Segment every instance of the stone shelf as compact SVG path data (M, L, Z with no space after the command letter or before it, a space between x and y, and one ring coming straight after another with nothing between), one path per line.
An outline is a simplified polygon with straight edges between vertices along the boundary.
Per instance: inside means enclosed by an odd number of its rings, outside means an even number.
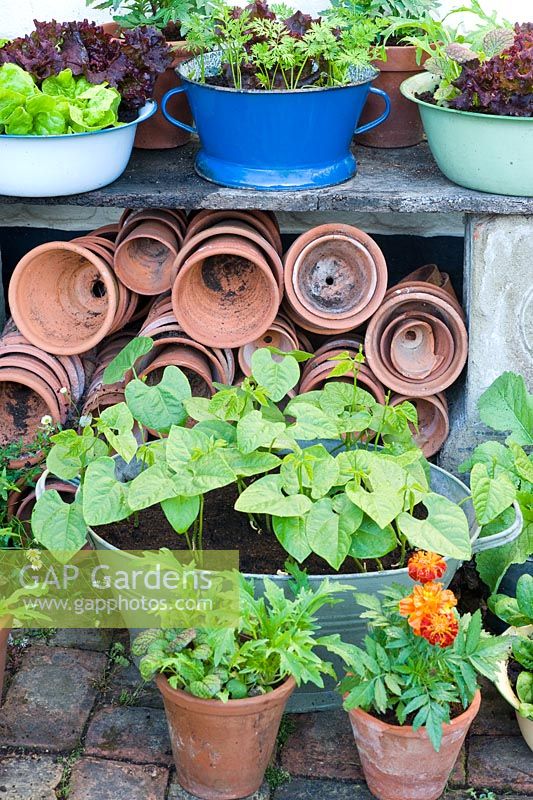
M135 151L124 175L111 185L92 192L67 197L32 199L0 196L0 204L51 204L102 207L124 207L255 208L299 212L320 211L434 213L450 213L516 215L533 214L533 198L517 198L480 193L454 185L441 174L425 144L403 150L377 150L361 147L356 148L359 170L355 178L341 185L325 189L294 192L264 192L223 188L200 179L193 170L193 158L198 145L193 144L170 151Z

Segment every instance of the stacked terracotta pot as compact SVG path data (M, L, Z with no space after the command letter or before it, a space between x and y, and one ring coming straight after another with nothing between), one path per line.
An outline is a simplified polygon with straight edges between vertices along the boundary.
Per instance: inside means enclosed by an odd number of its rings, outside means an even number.
M149 382L158 382L166 365L177 365L188 375L194 395L212 396L216 384L239 383L251 370L251 359L256 348L271 345L287 352L301 348L316 355L302 366L301 393L323 386L333 367L330 357L346 350L355 356L364 340L356 331L367 328L363 346L367 361L358 368L358 383L382 403L391 389L393 405L408 399L419 409L419 429L413 433L427 456L437 452L450 429L444 391L459 376L468 354L464 315L447 276L432 265L417 270L387 292L387 266L377 242L353 226L335 224L318 226L298 237L282 259L282 242L275 217L267 211L197 211L187 217L184 211L168 209L126 210L117 225L106 226L69 242L55 242L32 249L17 265L8 293L14 319L21 332L13 331L13 343L19 337L66 370L73 401L80 400L85 375L89 384L82 412L94 414L123 399L125 382L111 387L101 384L106 365L135 334L153 337L156 346L136 364L136 372ZM64 419L64 404L43 390L35 407L29 407L27 438L50 404L54 421ZM5 440L19 432L6 429ZM235 373L235 355L241 371ZM336 379L351 382L351 375ZM5 361L0 370L13 367ZM0 407L8 408L7 397Z
M198 342L210 347L227 348L239 347L259 338L268 330L276 318L283 296L283 267L281 259L281 240L277 224L272 216L263 211L200 211L190 219L183 246L174 263L172 294L172 304L176 318L183 330Z
M335 338L327 341L316 350L313 358L305 364L300 385L300 393L322 388L325 382L330 379L330 374L336 363L330 359L346 351L351 357L357 356L363 343L362 337L353 336L344 338ZM366 363L360 363L357 372L357 382L360 387L367 390L379 403L385 403L385 388L372 372ZM354 376L352 372L334 379L342 382L353 383Z
M85 396L82 415L89 415L98 416L105 408L124 401L124 392L125 384L124 380L114 384L103 384L103 375L107 366L115 357L136 335L132 332L121 331L111 336L103 342L99 349L93 354L93 358L95 367Z
M15 323L24 336L34 345L56 355L72 355L86 353L113 332L120 330L132 320L137 310L138 296L117 279L114 268L116 226L107 226L87 235L65 242L52 242L38 246L25 255L16 266L9 287L9 304Z
M335 223L316 227L303 234L294 242L284 256L285 309L296 324L309 331L326 335L353 331L372 316L379 306L385 294L387 283L387 266L382 252L373 239L355 227Z
M434 265L427 265L414 271L386 293L383 303L369 323L365 338L365 350L369 365L377 377L398 395L393 400L396 404L407 398L416 405L419 416L419 430L415 433L426 455L432 455L440 449L449 432L448 408L443 392L456 381L465 365L468 351L468 338L464 315L447 274L442 272Z
M54 356L30 343L17 329L13 321L9 320L0 339L0 444L4 446L13 442L31 443L42 426L42 417L50 417L53 423L64 424L83 395L85 384L85 372L80 358L76 356ZM40 458L36 456L32 460L36 463ZM23 459L24 463L28 463L28 459Z
M136 374L150 383L159 383L165 367L171 365L179 366L189 379L194 396L210 396L215 393L214 381L231 386L235 376L235 363L232 350L206 346L190 337L179 324L173 311L171 296L167 293L155 300L141 330L139 335L151 337L154 341L154 348L136 363Z

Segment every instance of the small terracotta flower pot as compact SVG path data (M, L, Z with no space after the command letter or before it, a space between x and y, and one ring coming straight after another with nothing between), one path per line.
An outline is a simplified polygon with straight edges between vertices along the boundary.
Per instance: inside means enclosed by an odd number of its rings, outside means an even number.
M58 401L52 390L42 378L25 369L9 367L4 367L0 365L0 445L6 445L21 440L25 443L31 443L40 427L42 416L49 415L55 423L65 421L60 412ZM37 454L33 463L37 463L40 459ZM28 459L22 458L22 464L28 463Z
M266 212L256 211L216 210L201 210L189 222L185 239L187 241L199 232L209 228L218 223L233 224L237 222L242 222L254 228L275 248L280 256L282 252L282 244L278 226Z
M385 260L381 251L375 242L363 232L351 226L333 223L316 227L304 233L291 246L284 257L285 275L285 289L287 302L296 316L296 321L307 330L316 331L324 330L349 331L366 321L378 308L385 294L388 274Z
M190 134L166 121L160 109L143 125L139 125L135 136L134 147L142 149L169 149L187 144L191 138ZM184 42L169 42L173 57L172 65L156 78L153 94L153 99L157 101L159 109L164 95L170 90L180 85L181 81L175 70L177 66L192 55ZM169 102L169 111L177 119L187 124L192 125L192 115L186 94L182 93L172 98Z
M469 708L443 727L443 735L440 750L436 753L425 730L413 731L411 726L399 726L387 724L359 709L349 710L349 717L368 788L378 800L437 800L442 794L470 727L479 710L481 697L478 689Z
M275 690L264 695L238 700L221 701L200 699L182 691L172 689L164 676L158 676L156 683L163 696L178 780L185 790L204 800L234 800L252 795L261 785L267 767L273 753L281 719L288 699L295 687L294 679L290 678Z
M446 400L442 401L441 395L430 396L422 398L415 398L399 395L393 395L390 402L393 407L405 401L409 401L416 407L418 416L418 432L412 427L413 437L426 458L435 455L441 448L449 436L449 417Z
M118 234L119 228L118 223L111 223L100 227L92 231L92 235L114 242Z
M462 312L449 294L440 287L420 282L399 284L387 292L384 301L369 323L365 337L365 352L368 363L375 375L387 386L396 392L413 397L426 397L445 390L458 378L466 362L468 351L468 336ZM407 352L411 344L412 364L410 368ZM427 335L426 322L431 328L431 337Z
M35 247L21 259L14 270L9 288L9 305L15 322L20 331L31 343L47 352L60 355L80 354L89 350L109 334L114 322L118 300L118 288L116 279L110 267L90 250L73 242L52 242Z
M391 113L388 120L368 133L357 136L355 140L357 144L378 148L400 148L413 146L422 142L424 133L418 107L401 95L400 88L402 82L413 75L423 71L423 64L427 56L422 57L421 65L417 63L415 46L406 45L404 46L386 46L386 61L376 60L373 65L379 70L379 74L373 82L374 86L385 91L389 97L391 104ZM361 125L375 119L380 112L379 102L373 95L369 95L361 117Z
M201 244L216 236L225 235L238 236L253 242L261 249L277 281L279 287L281 300L283 293L283 264L281 258L276 250L265 237L250 225L239 221L229 221L227 222L219 222L199 232L192 237L187 238L174 263L173 278L177 275L181 266Z
M275 278L259 247L241 237L219 236L210 239L196 250L180 268L172 289L172 300L174 312L181 327L193 338L205 345L216 347L238 347L258 338L268 329L274 320L280 304L279 289Z
M139 377L146 377L148 385L153 385L160 382L165 368L170 365L174 365L180 368L188 378L193 396L210 397L215 393L209 362L199 351L191 347L177 345L162 348L153 361L140 373Z
M9 627L0 627L0 707L2 704L2 698L4 677L7 658L7 652L9 635L11 631Z
M183 242L186 226L186 222L184 218L170 209L150 208L136 211L131 211L125 219L119 230L116 240L116 247L137 227L141 224L148 222L152 222L161 223L171 228L180 244Z
M244 375L249 376L251 373L251 360L254 352L258 349L270 346L275 347L286 352L298 349L299 345L298 339L294 329L291 331L278 323L277 319L268 330L259 338L247 344L240 347L238 353L238 361ZM280 361L283 357L274 354L272 359Z
M114 264L115 273L123 284L133 291L143 295L157 295L171 288L172 267L179 250L179 243L174 231L168 226L162 223L148 221L138 225L120 242L115 253Z

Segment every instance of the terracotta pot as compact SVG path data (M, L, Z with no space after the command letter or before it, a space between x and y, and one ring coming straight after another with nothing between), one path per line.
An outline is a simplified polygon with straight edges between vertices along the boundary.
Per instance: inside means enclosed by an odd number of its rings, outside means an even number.
M120 242L115 253L114 264L115 273L123 284L133 291L143 295L157 295L171 288L172 267L178 253L179 243L174 231L163 223L149 221L140 224Z
M178 345L165 347L159 352L154 360L140 373L138 377L146 377L148 385L153 385L160 382L165 367L172 365L178 366L188 378L193 396L210 397L216 392L213 385L211 372L208 360L193 348Z
M144 124L138 126L133 147L144 149L168 149L187 144L191 138L190 134L175 126L167 121L159 109L155 115ZM172 65L156 78L153 95L153 99L157 101L159 108L163 97L168 91L181 85L181 81L175 70L177 66L192 55L187 49L185 42L168 42L172 49L173 59ZM177 119L189 125L193 122L190 108L185 92L172 98L169 102L169 111Z
M351 226L333 223L316 227L302 234L289 249L284 258L286 300L292 312L290 316L308 331L349 331L366 321L378 308L385 294L387 281L387 267L382 252L374 241L363 232Z
M442 400L440 395L416 398L400 395L393 395L390 402L394 407L405 401L413 403L417 410L418 418L418 432L412 426L413 437L426 458L435 455L441 448L449 436L449 416L447 406Z
M200 699L182 691L172 689L164 676L158 676L156 683L163 696L178 780L185 790L204 800L233 800L251 795L259 789L273 752L280 723L288 699L295 687L294 679L290 678L275 690L260 696L238 700L221 701Z
M259 337L269 328L274 320L280 305L279 289L275 278L259 247L241 237L219 236L208 240L191 255L180 269L173 286L172 299L174 312L181 327L193 338L205 345L216 347L238 347Z
M240 221L230 221L226 222L218 222L186 239L174 263L173 272L173 279L177 275L181 266L187 259L200 245L213 237L222 235L239 236L251 241L261 249L277 281L280 292L280 302L282 298L284 278L283 273L283 264L277 251L267 239L252 226Z
M380 71L378 77L373 81L373 85L387 93L391 102L391 114L385 122L367 133L356 137L356 143L371 147L382 148L399 148L417 145L423 140L424 133L418 107L405 98L399 90L402 82L413 75L423 71L423 64L427 57L423 57L421 65L416 62L416 47L408 45L403 46L386 46L386 61L376 60L373 65ZM373 95L369 95L361 117L361 124L365 124L376 118L380 111L379 101Z
M58 401L52 390L42 378L25 369L9 367L0 367L0 445L4 446L21 440L25 443L31 443L40 427L42 417L49 414L55 423L65 421L60 412ZM38 463L40 459L37 453L33 462L31 457L19 459L22 464L29 463Z
M326 355L325 360L308 369L303 376L301 381L299 390L300 394L322 388L327 381L338 381L353 384L353 373L348 373L344 376L340 377L330 378L330 372L335 366L333 362L327 361L328 355ZM357 379L358 385L365 389L382 405L385 401L385 390L383 386L380 382L365 365L361 365L358 371ZM311 361L306 363L311 365Z
M282 255L282 244L278 226L266 212L259 211L229 210L200 210L189 222L185 239L189 240L193 236L217 223L233 224L237 222L244 222L257 230L275 248L279 255Z
M259 338L247 344L240 347L238 353L238 361L244 375L249 376L251 373L251 361L253 354L257 349L269 346L275 347L286 352L298 349L299 345L298 339L294 330L290 331L282 325L278 324L277 319L268 330ZM274 354L273 359L277 361L281 361L283 357Z
M19 365L28 368L32 359L42 362L52 373L55 378L52 388L57 391L62 388L66 388L70 396L75 399L79 388L78 383L78 377L74 365L70 363L67 357L63 357L64 361L51 355L36 347L28 343L14 343L5 347L0 339L0 365L8 366L8 362L3 362L4 358L9 359L18 356L22 356ZM71 385L74 381L74 387Z
M118 233L119 229L118 223L111 223L100 227L92 231L92 234L101 238L107 239L112 242L114 242Z
M387 724L359 709L349 710L349 717L368 788L378 800L437 800L442 794L470 727L479 710L481 697L478 689L469 708L443 727L443 736L440 751L436 753L424 728L414 732L411 726L400 726Z
M172 210L155 208L133 211L129 214L120 228L116 241L117 246L139 225L146 222L153 222L162 223L172 229L180 245L183 241L186 228L186 223L184 219L175 215Z
M365 336L365 352L368 363L375 375L387 386L396 392L413 397L426 397L445 390L458 378L466 362L468 351L468 337L463 317L456 304L446 291L430 284L415 282L409 284L400 284L387 292L384 302L370 321ZM412 368L407 370L408 360L406 354L409 344L414 345L412 351ZM423 340L422 331L427 334L428 328L421 325L426 322L430 325L432 334ZM400 365L398 359L400 342L405 345ZM438 357L431 368L431 351ZM392 350L396 360L395 367Z
M72 242L53 242L38 246L25 255L18 263L13 273L9 288L9 304L15 323L22 333L31 343L47 352L59 355L69 355L82 353L91 349L107 335L113 326L118 302L118 288L116 279L111 269L103 260L88 249Z
M7 652L9 635L11 631L9 627L0 627L0 707L2 703L3 684L7 657Z
M48 388L52 391L59 409L60 421L64 422L67 418L70 407L70 398L68 392L69 387L64 385L66 384L58 378L57 373L39 358L29 355L13 353L0 356L0 368L5 369L14 368L23 370L41 379ZM67 396L60 391L63 387L67 388Z

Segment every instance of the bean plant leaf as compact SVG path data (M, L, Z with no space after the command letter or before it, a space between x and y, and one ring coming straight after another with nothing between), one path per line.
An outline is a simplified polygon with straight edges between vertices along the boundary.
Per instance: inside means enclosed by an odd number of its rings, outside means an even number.
M321 409L313 405L304 403L300 403L293 406L291 412L296 418L296 422L288 427L287 431L294 439L299 440L306 441L318 439L338 439L339 430L336 421Z
M87 527L82 510L80 498L69 504L64 501L56 490L46 490L36 503L33 510L31 520L32 531L36 541L42 545L48 550L62 563L68 562L74 553L80 550L86 542L87 536Z
M351 536L344 526L339 526L339 516L334 512L331 498L322 498L313 505L306 518L306 535L309 545L315 553L324 559L335 570L339 569L348 554L351 542Z
M157 463L144 470L136 477L131 481L128 487L128 504L132 511L138 511L149 507L175 496L176 492L176 487L168 472L161 463Z
M115 461L109 457L103 457L93 462L88 466L85 476L83 494L83 515L88 525L100 525L109 524L127 518L132 512L127 500L128 494L128 487L115 478Z
M487 468L484 464L478 463L472 468L470 479L473 503L479 525L484 525L492 521L515 501L516 494L515 487L506 474L502 473L495 479L490 477Z
M61 431L52 437L54 444L47 456L46 464L51 473L64 480L70 480L79 476L81 471L92 461L108 454L108 447L104 441L94 435L92 428L86 427L81 435L73 430L67 430Z
M271 353L265 348L259 348L253 353L251 361L252 373L255 380L268 391L269 397L275 402L281 401L298 383L300 379L300 369L297 360L291 356L286 356L278 361L274 360Z
M134 419L126 403L120 402L103 410L97 423L97 428L105 437L114 451L120 455L126 463L130 463L135 456L138 448L138 443L133 433Z
M353 535L350 548L349 555L355 558L359 559L380 558L394 550L398 544L395 532L391 525L381 528L368 516L364 515L360 525Z
M178 367L172 365L165 368L162 379L159 384L151 386L136 379L127 384L125 391L126 401L135 419L147 428L162 433L168 433L172 425L184 425L188 415L183 402L192 396L189 383L185 375Z
M349 482L346 486L346 492L351 501L362 509L367 515L373 519L380 528L384 528L403 511L405 489L407 481L407 472L392 460L362 452L356 454L356 461L367 462L366 469L366 478L367 488L355 480Z
M237 425L237 444L240 450L244 453L250 453L261 447L271 447L278 436L282 436L285 432L286 424L282 422L278 423L266 420L258 410L253 410L240 419Z
M108 365L103 374L102 380L104 384L113 384L122 381L127 372L132 369L137 359L148 353L153 348L154 342L150 337L138 336L129 342Z
M464 560L470 560L472 553L468 522L463 510L450 500L438 494L430 493L422 501L427 511L427 519L417 519L406 512L401 513L396 521L401 531L407 538L410 545L417 548L436 552L443 556Z
M478 402L479 415L483 422L498 432L512 431L507 441L514 441L520 445L533 445L533 395L529 394L523 377L511 372L505 372L495 380L492 384L481 396Z
M301 517L280 517L274 516L272 519L273 529L280 543L287 553L300 563L301 563L309 556L312 551L307 540L305 518Z
M521 576L517 583L516 594L516 598L519 609L524 616L529 618L529 624L533 624L533 575L526 574Z
M496 592L509 566L513 564L522 564L533 552L533 522L526 521L520 535L511 543L479 553L476 557L476 565L481 578L487 585L492 592ZM512 507L501 516L507 520L503 525L498 526L501 531L512 524L515 518L515 511Z
M311 500L303 494L297 494L286 496L282 491L282 479L280 475L266 475L253 483L244 490L235 504L235 510L247 513L269 514L273 516L284 517L304 516L312 506Z
M199 496L187 497L179 496L175 496L164 500L161 504L162 509L168 521L174 530L178 533L183 533L189 530L195 521L198 515L200 504L200 500Z
M514 442L510 442L509 446L514 458L514 466L516 471L521 479L530 483L533 484L533 461L529 458L524 449Z

